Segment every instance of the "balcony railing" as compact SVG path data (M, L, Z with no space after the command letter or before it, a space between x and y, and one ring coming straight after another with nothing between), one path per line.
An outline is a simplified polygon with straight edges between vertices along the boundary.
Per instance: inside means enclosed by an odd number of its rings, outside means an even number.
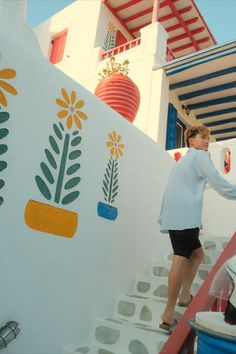
M121 45L111 49L102 53L101 58L101 60L103 60L116 55L123 52L135 47L136 47L141 44L141 39L140 37L125 43ZM173 53L170 48L167 47L166 56L166 61L170 61L175 59L175 55Z
M141 38L137 38L133 40L125 43L121 45L107 51L103 52L101 56L101 60L107 59L108 58L125 51L135 47L139 45L141 41Z

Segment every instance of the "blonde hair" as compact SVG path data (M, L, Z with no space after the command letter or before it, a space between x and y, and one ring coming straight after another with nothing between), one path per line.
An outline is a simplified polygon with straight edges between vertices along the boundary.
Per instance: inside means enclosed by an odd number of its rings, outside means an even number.
M197 134L200 134L204 136L209 136L210 134L210 132L208 128L204 126L194 126L187 128L184 133L184 138L185 142L189 148L189 139L193 137L196 137Z

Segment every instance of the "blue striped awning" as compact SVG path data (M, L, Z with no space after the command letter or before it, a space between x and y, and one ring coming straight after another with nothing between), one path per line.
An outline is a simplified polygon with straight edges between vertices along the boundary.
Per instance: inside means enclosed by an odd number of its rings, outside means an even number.
M203 124L209 128L216 140L222 140L236 137L236 40L227 44L213 47L209 49L175 60L163 66L163 68L169 81L170 92L174 93L174 96L178 98L178 111L185 121L192 125L195 124ZM184 107L188 107L191 113L187 117Z

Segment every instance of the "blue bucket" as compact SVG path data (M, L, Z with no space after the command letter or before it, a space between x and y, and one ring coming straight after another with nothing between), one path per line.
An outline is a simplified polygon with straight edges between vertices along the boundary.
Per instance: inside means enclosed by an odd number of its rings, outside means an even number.
M197 354L235 354L236 352L236 338L222 334L212 331L209 329L201 327L196 324L194 320L190 320L189 322L188 320L189 325L195 330L198 337Z

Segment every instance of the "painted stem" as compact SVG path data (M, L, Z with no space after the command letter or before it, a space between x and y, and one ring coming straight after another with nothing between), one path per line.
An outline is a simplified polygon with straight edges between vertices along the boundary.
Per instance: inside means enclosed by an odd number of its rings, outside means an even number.
M65 136L64 142L62 155L61 159L60 166L57 183L56 188L54 201L57 203L61 202L60 201L62 189L63 182L65 171L66 162L67 158L69 145L70 135L67 133Z
M112 167L110 181L109 191L108 202L111 202L112 197L111 199L112 188L113 182L114 166L114 161L112 157Z

